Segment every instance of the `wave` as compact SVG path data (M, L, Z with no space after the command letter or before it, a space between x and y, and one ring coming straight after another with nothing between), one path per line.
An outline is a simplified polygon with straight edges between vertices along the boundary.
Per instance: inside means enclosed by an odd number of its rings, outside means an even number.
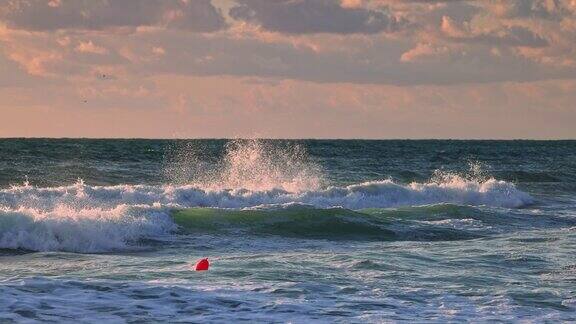
M199 208L225 209L268 208L279 205L307 205L313 209L283 211L272 215L268 212L254 211L247 214L243 211L229 217L266 223L269 217L291 217L292 221L276 223L267 227L256 225L254 231L261 229L266 233L273 234L276 229L280 235L288 235L293 230L303 237L316 235L325 226L331 227L329 237L349 237L360 236L381 239L393 239L398 235L372 218L355 214L360 209L446 204L516 208L532 203L530 195L518 189L512 183L491 179L480 181L455 176L423 183L400 184L390 180L368 182L340 187L336 186L293 192L278 188L267 190L252 190L244 188L224 189L203 188L195 185L139 185L93 186L80 182L69 186L41 188L27 184L0 190L0 248L47 251L102 252L134 248L143 240L160 238L174 232L177 227L172 218L172 209ZM195 223L201 213L216 217L216 213L200 210L193 211ZM314 213L315 218L305 216Z
M369 240L384 241L407 240L425 241L469 239L479 237L484 227L483 220L490 224L490 217L469 207L452 205L413 207L405 209L374 209L357 211L341 208L317 208L308 205L290 204L235 209L199 208L175 209L157 206L136 206L120 205L114 208L75 208L61 204L48 212L32 208L20 208L16 210L0 209L0 249L39 251L61 251L95 253L140 249L142 241L172 238L173 233L209 235L248 235L337 240Z
M218 160L210 159L203 148L197 146L193 143L185 143L181 146L176 146L167 157L164 172L167 177L172 183L191 184L197 187L212 190L220 190L230 188L240 188L255 191L261 191L279 189L291 192L320 189L325 183L325 177L320 165L310 159L304 147L294 143L271 141L256 139L236 139L226 143L223 154Z
M398 184L392 180L371 181L342 187L334 186L316 190L292 192L281 189L259 190L251 190L243 188L233 189L217 189L203 188L192 185L161 185L155 186L143 185L91 186L80 181L72 186L41 188L28 185L13 187L9 189L0 190L0 206L14 208L23 206L34 207L44 210L53 208L61 204L90 207L116 206L122 204L136 205L141 204L151 205L156 203L165 206L188 207L242 208L268 204L301 203L323 208L334 207L342 207L350 209L381 208L447 203L466 205L484 205L497 207L516 208L533 203L532 197L519 189L512 183L491 178L484 181L471 180L456 176L446 180L423 183Z
M177 229L168 213L161 208L152 207L119 205L113 208L77 208L65 205L59 205L49 210L43 210L27 207L20 207L16 209L0 208L0 248L39 251L103 252L118 251L135 248L140 240L150 238L159 238Z
M187 233L199 233L257 235L315 239L366 241L367 240L386 241L409 240L425 241L470 239L479 237L474 228L467 228L463 226L457 228L453 225L461 220L448 220L444 223L426 222L415 222L394 217L394 212L384 214L350 210L342 208L317 209L311 206L294 204L260 207L237 210L206 208L192 208L175 211L173 217L175 223L179 225L182 232ZM471 221L465 218L464 222Z
M521 211L497 208L484 208L451 204L442 204L393 208L373 208L357 210L346 209L341 207L323 208L293 203L277 205L269 205L238 209L202 208L197 207L173 210L172 215L173 220L179 227L179 233L201 235L208 234L226 237L246 237L246 235L269 236L315 239L365 241L445 241L470 239L516 231L527 231L545 228L563 228L575 226L576 220L552 215L541 215L535 218L528 216Z

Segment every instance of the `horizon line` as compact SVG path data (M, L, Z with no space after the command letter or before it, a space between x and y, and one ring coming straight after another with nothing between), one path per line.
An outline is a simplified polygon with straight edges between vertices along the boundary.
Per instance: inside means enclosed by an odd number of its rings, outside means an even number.
M326 140L349 141L359 140L366 141L447 141L576 141L576 138L448 138L450 137L430 138L359 138L315 137L304 138L290 137L282 138L284 137L69 137L65 136L61 137L29 137L25 136L5 137L0 136L0 140L320 140L318 141Z

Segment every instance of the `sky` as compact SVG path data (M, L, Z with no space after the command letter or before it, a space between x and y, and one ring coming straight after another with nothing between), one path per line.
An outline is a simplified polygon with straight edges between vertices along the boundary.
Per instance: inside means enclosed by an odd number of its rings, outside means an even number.
M186 0L0 0L0 137L232 138L237 137L295 138L370 138L553 139L576 138L576 0Z

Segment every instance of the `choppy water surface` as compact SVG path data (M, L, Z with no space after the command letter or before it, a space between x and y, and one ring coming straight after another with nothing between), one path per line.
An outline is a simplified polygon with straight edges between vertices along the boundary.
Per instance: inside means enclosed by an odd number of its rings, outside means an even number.
M124 140L30 140L0 139L0 322L43 321L69 322L210 321L323 322L448 321L576 320L576 141L414 141ZM192 272L190 266L201 257L210 257L213 266L209 272Z

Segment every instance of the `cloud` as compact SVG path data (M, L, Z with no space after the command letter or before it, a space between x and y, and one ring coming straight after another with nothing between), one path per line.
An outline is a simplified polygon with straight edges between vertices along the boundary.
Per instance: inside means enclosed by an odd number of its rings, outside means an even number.
M90 79L101 80L95 76L106 74L123 80L163 74L190 76L227 75L231 76L302 80L322 83L345 82L364 84L389 84L406 86L428 84L444 85L462 83L481 83L572 78L576 76L576 29L568 16L561 21L538 22L532 19L496 17L486 1L409 1L381 0L312 1L300 0L239 0L232 10L248 10L249 21L230 19L230 27L211 33L195 33L167 24L152 28L121 29L104 27L118 25L140 25L144 18L137 23L124 11L124 19L108 17L105 25L101 19L97 29L86 29L86 21L79 27L33 30L3 28L0 23L0 49L8 59L19 64L22 69L33 75L69 80ZM404 25L396 33L372 32L362 24L372 13L381 13ZM182 1L162 2L162 6L192 6L203 3L219 12L209 1ZM72 2L51 0L42 4L48 9L70 6ZM96 3L100 6L120 6L113 3L95 0L80 2L93 9ZM163 22L179 20L178 14L163 10ZM331 19L339 23L341 15L347 17L339 26L346 29L330 29ZM157 2L142 0L141 6ZM268 26L273 23L283 33ZM11 1L11 6L25 2ZM123 6L136 6L125 1ZM39 25L47 22L33 21Z
M235 19L258 24L263 28L270 31L292 34L330 33L343 34L369 34L395 31L404 23L386 10L373 10L362 8L358 1L345 1L341 2L330 0L281 0L277 1L261 0L238 0L239 5L231 8L229 14Z
M9 28L39 31L45 31L61 29L74 29L99 30L116 27L161 26L199 32L211 32L225 28L225 21L220 11L213 6L210 0L195 0L191 1L169 0L92 0L88 1L72 0L0 0L0 20L5 22Z
M104 48L96 45L91 41L82 41L76 46L75 50L78 52L83 53L102 54L106 54L108 51Z
M501 55L497 57L493 54L492 47L483 43L455 43L433 39L416 43L402 39L358 36L357 40L346 37L322 35L322 42L332 43L329 49L303 46L288 39L263 40L258 37L237 37L229 32L212 34L184 33L174 30L154 29L134 32L129 36L103 34L99 32L58 34L42 33L14 33L10 39L1 40L7 57L17 62L31 74L63 78L69 80L92 78L100 74L113 75L123 79L149 77L158 74L168 74L198 76L224 75L304 80L323 83L339 82L405 85L430 84L481 83L499 81L525 81L564 77L576 74L573 68L559 69L542 65L531 60L521 59L505 48L500 49ZM314 44L317 36L299 36ZM99 54L91 53L98 48L106 49L107 53ZM79 51L82 43L85 52Z
M528 47L544 47L548 45L548 41L525 27L519 26L509 26L511 27L502 26L498 29L477 31L471 28L470 24L466 22L459 26L451 17L443 16L441 26L441 31L454 40L470 42L482 42L491 45L523 46Z
M428 59L432 59L449 55L450 51L448 47L444 46L435 46L431 44L427 43L418 43L415 47L404 53L402 55L400 59L403 62L409 62L422 61Z
M469 1L397 0L143 0L0 0L0 136L163 136L249 136L255 131L265 136L280 137L307 136L338 137L574 137L576 78L576 0ZM231 13L224 20L221 10Z
M220 137L252 136L256 133L266 137L413 138L523 138L528 137L551 138L572 138L576 135L573 123L576 113L573 103L576 99L576 82L572 80L558 80L524 83L515 82L442 86L418 86L362 85L342 83L321 84L312 82L289 80L269 82L265 79L251 79L219 76L199 77L164 75L113 84L103 82L95 84L80 82L74 87L61 88L54 84L44 84L34 88L0 88L0 109L3 113L0 123L0 136L137 137Z
M565 9L571 5L571 0L496 0L489 5L494 13L501 17L514 18L532 18L551 19L555 19L559 17Z

